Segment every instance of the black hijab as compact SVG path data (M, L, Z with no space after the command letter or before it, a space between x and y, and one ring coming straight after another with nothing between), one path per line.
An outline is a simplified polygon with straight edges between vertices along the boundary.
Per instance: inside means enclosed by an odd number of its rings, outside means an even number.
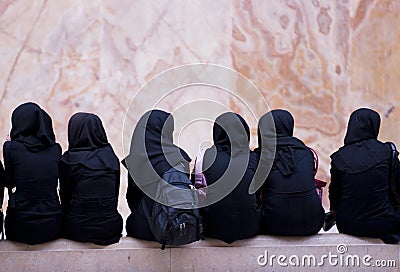
M271 160L271 154L274 154L272 149L275 147L275 153L274 160L272 167L278 169L282 175L287 176L292 175L296 168L295 157L295 150L309 150L302 141L295 137L293 137L294 125L294 119L289 111L278 109L277 110L273 110L262 116L259 121L258 130L258 135L259 147L254 150L259 154L264 153L265 158ZM274 141L274 140L276 140L276 147Z
M379 115L376 111L366 108L360 108L353 112L350 117L346 134L344 141L344 146L331 155L332 162L338 170L350 173L357 173L365 171L382 161L388 159L390 155L389 147L377 140L381 121Z
M106 134L104 128L100 119L96 114L80 112L76 113L70 118L68 126L68 135L69 149L70 151L83 150L92 150L103 147L109 145Z
M214 123L213 130L213 137L214 145L206 150L204 155L202 167L207 179L208 185L213 184L215 192L213 194L216 196L229 193L226 189L228 188L232 191L240 182L246 171L249 165L250 155L249 143L250 135L250 130L245 120L238 114L231 112L226 112L217 117ZM211 197L210 187L207 193L207 198Z
M185 151L174 144L173 140L174 120L172 114L159 110L152 110L145 113L138 122L132 135L130 151L129 155L124 159L124 163L127 167L131 176L137 185L148 185L159 181L165 172L180 163L183 164L185 169L189 172L189 163L191 160Z
M53 130L51 117L42 109L37 104L30 102L19 105L13 112L11 117L12 127L10 134L11 140L21 142L30 150L35 152L53 145L55 144L55 136Z
M68 126L68 138L69 146L68 151L65 152L61 159L64 162L68 164L81 164L91 169L104 169L119 170L119 161L107 139L106 133L100 119L96 114L80 112L75 114L70 118Z
M219 151L223 151L230 152L232 157L234 156L242 151L248 151L249 147L250 133L249 127L245 120L238 114L231 112L227 112L217 117L214 123L213 128L213 139L215 147Z

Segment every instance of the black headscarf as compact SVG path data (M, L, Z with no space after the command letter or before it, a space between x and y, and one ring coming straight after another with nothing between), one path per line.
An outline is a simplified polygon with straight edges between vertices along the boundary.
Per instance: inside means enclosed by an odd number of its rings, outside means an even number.
M213 126L213 138L214 144L218 151L226 151L231 152L231 156L233 156L237 153L244 150L248 151L249 147L250 133L249 127L245 120L239 115L231 112L227 112L217 117Z
M273 142L276 137L276 148L273 166L271 167L278 169L282 175L287 176L291 175L295 170L295 150L309 150L302 141L295 137L293 137L294 125L294 120L292 115L287 110L276 109L278 110L273 110L262 116L259 121L258 130L258 135L259 147L254 150L259 154L265 152L265 159L271 159L272 150L275 146Z
M378 113L370 109L364 108L360 108L352 113L350 117L346 134L344 141L345 146L346 145L365 140L372 139L378 140L377 139L379 133L380 123L381 122L380 117Z
M69 147L62 157L62 161L68 164L81 164L91 169L104 169L119 170L119 161L107 139L106 133L100 119L96 114L80 112L75 114L70 118L68 126L68 137Z
M80 112L76 113L70 118L68 126L68 134L69 150L92 150L106 146L109 144L107 138L104 128L100 119L96 114Z
M381 121L379 115L376 111L366 108L360 108L353 112L350 117L346 134L344 141L344 146L331 155L332 162L338 170L350 173L356 173L365 171L382 161L388 159L390 156L390 151L388 146L377 140Z
M12 127L10 135L12 141L17 141L23 143L26 147L35 152L55 144L55 136L53 130L51 117L42 109L36 104L31 102L30 102L19 105L13 112L11 117Z
M165 172L182 162L187 171L189 171L189 163L191 160L185 151L174 144L173 140L174 120L172 114L159 110L152 110L145 113L138 122L132 135L130 151L129 155L124 159L124 163L127 167L131 176L137 185L147 185L159 181Z
M238 114L231 112L226 112L217 117L214 123L213 130L213 137L214 145L205 151L203 162L203 172L207 171L206 175L208 184L215 183L218 179L217 192L221 188L227 187L229 184L229 188L234 188L232 183L238 184L245 173L248 166L250 151L249 147L250 131L246 121Z

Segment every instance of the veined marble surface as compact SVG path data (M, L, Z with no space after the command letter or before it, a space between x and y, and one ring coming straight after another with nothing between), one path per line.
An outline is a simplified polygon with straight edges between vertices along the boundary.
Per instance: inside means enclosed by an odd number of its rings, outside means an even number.
M295 116L295 134L320 153L319 178L329 181L329 155L342 145L349 114L358 107L370 107L380 112L382 119L380 139L393 141L399 144L400 118L398 107L400 76L400 15L400 0L314 0L232 1L228 0L180 1L175 0L149 1L114 0L62 1L36 0L0 0L0 135L6 136L10 129L10 114L17 105L27 101L35 101L48 111L53 118L56 135L64 150L67 146L66 129L69 116L78 111L94 112L101 117L113 147L120 158L127 154L122 139L125 115L129 107L129 125L135 122L149 101L128 107L140 88L157 75L170 68L193 63L209 63L222 65L239 72L253 82L259 89L270 108L286 108ZM252 128L252 147L256 145L256 122L238 98L212 87L198 86L191 88L183 88L161 101L159 107L174 112L183 105L205 97L224 108L243 113ZM177 141L194 157L200 144L211 140L211 122L203 121L197 124L188 125L184 131L177 132ZM125 216L128 212L124 196L127 184L124 178L121 188L120 207ZM262 113L268 110L261 101L253 101L250 105L255 112ZM239 97L248 97L248 91L244 88ZM193 107L185 107L186 112L194 111ZM195 110L207 112L206 107Z

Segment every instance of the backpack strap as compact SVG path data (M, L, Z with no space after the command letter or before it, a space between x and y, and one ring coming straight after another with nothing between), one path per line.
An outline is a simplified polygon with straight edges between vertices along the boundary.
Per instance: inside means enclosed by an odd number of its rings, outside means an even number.
M141 199L141 202L145 215L147 221L151 231L153 234L155 233L153 229L153 225L151 212L149 212L149 207L146 203L145 197L144 195ZM171 223L169 221L167 224L168 236L161 237L161 240L159 241L161 245L161 249L164 250L168 241L169 235L170 230L171 232L171 226L170 228ZM156 236L155 238L158 240ZM153 204L156 205L156 204L157 203Z
M151 231L155 237L161 245L161 250L165 249L169 239L170 239L170 235L173 227L169 213L168 212L167 218L168 216L165 229L162 233L161 237L160 237L156 235L157 231L155 231L154 227L153 216L155 207L161 205L165 205L156 201L158 200L154 200L155 202L152 210L151 211L149 205L147 205L146 200L146 196L143 196L141 200L142 206L149 226ZM171 170L171 169L175 169L184 173L185 169L184 165L183 164L179 164L174 167L167 171L167 172ZM164 180L165 179L165 175L164 174L161 180L159 180L158 189L156 190L160 190L160 186L162 186L162 180L170 184L172 183L168 180Z

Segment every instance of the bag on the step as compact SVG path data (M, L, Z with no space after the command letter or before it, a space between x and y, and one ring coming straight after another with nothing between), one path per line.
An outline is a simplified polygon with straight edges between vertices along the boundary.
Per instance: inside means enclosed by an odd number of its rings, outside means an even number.
M151 211L142 197L142 202L151 231L157 240L161 245L161 249L165 249L165 245L181 245L188 244L203 239L203 229L199 212L197 208L198 204L197 192L187 176L184 172L184 168L181 164L164 173L163 178L159 183L157 190L155 202Z

